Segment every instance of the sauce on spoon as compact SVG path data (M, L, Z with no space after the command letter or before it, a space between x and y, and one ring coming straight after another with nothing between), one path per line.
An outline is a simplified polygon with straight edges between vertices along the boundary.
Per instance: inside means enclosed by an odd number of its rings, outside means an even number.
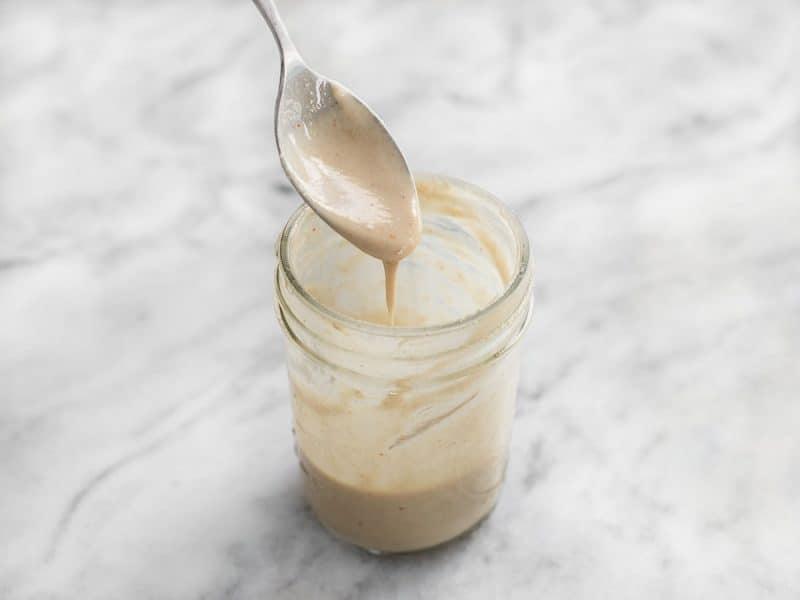
M386 282L386 300L390 324L393 324L395 290L398 263L415 249L421 235L421 221L417 193L404 158L373 114L361 103L335 84L330 84L330 93L336 102L315 114L312 119L297 120L294 126L288 128L281 145L287 168L292 171L301 194L313 200L318 214L338 233L361 250L383 262Z

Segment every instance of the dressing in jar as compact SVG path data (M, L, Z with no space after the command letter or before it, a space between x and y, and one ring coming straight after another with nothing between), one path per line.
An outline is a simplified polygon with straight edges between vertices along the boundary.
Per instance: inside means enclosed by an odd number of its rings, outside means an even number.
M516 398L519 367L518 343L530 318L532 303L532 266L526 234L517 219L494 198L477 187L449 178L428 176L416 178L423 228L419 246L399 264L393 327L388 324L382 265L336 234L306 205L293 214L278 241L275 298L276 313L286 337L287 367L292 395L295 443L304 479L305 494L317 518L338 537L375 552L404 552L428 548L454 538L477 524L493 508L503 481Z

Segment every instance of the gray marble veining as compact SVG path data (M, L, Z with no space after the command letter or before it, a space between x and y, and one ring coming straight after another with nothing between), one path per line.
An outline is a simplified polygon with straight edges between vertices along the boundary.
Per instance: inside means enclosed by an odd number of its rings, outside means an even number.
M524 373L506 487L493 516L469 537L429 553L388 559L372 557L336 542L320 530L302 501L293 453L280 333L271 310L273 239L298 201L280 171L270 130L278 66L272 38L246 0L0 2L0 599L499 598L798 598L800 593L800 74L800 6L796 1L468 1L305 0L281 3L287 22L310 64L350 85L384 117L415 169L459 176L494 192L517 210L529 231L537 261L537 306L524 351Z

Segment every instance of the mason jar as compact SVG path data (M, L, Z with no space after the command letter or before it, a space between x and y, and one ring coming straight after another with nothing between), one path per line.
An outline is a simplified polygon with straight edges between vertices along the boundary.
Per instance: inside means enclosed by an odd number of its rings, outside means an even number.
M275 292L276 313L286 337L286 359L292 398L295 447L302 470L306 497L318 520L336 536L374 552L407 552L431 547L454 538L477 524L493 507L503 482L516 396L520 361L518 344L530 318L532 303L532 268L527 237L518 220L493 197L475 186L446 177L428 176L416 178L423 224L422 242L398 269L395 327L387 324L382 263L364 254L336 234L306 205L294 212L278 240Z

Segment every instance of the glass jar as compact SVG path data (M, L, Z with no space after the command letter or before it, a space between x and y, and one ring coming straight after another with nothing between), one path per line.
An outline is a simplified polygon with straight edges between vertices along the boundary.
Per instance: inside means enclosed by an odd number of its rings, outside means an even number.
M450 178L428 176L417 179L424 230L419 247L399 265L396 327L386 325L382 265L338 237L305 205L290 218L278 242L275 292L277 317L286 336L286 357L293 404L295 447L304 476L306 497L319 520L338 537L374 552L407 552L431 547L454 538L478 523L493 507L503 481L515 404L519 367L518 343L530 318L532 303L532 274L527 237L520 223L496 199L478 188Z

